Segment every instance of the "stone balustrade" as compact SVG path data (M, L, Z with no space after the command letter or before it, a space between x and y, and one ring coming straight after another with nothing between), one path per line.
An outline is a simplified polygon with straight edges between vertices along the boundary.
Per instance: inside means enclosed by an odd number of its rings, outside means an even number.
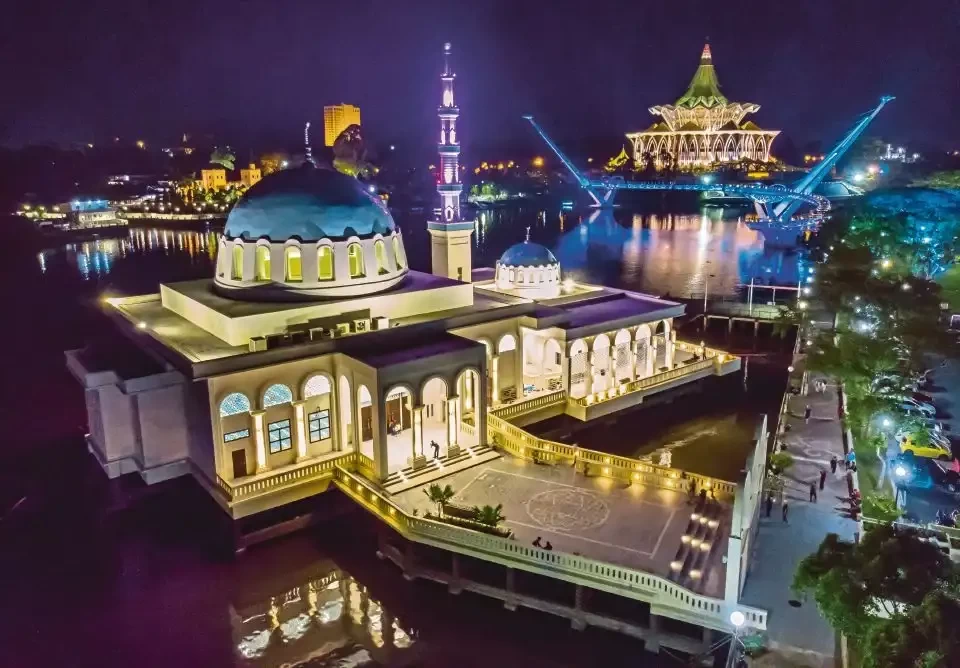
M237 502L246 500L275 491L292 483L308 480L316 480L318 476L332 476L334 469L338 464L354 468L357 454L348 452L338 456L330 457L310 464L299 464L243 479L232 483L224 480L218 475L216 481L218 487L230 502Z
M747 626L762 630L767 626L767 611L698 594L663 577L619 565L555 551L544 550L508 539L473 531L433 520L409 515L361 478L338 466L334 472L334 484L355 501L409 540L575 583L599 588L650 603L652 613L693 622L709 628L730 632L732 628L729 619L731 611L738 610L744 614Z

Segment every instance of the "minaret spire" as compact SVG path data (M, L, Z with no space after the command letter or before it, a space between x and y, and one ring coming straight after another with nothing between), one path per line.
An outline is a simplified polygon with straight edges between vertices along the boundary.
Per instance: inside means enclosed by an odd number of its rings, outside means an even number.
M459 162L460 146L456 126L460 111L454 100L454 82L456 76L450 64L452 45L448 42L443 45L443 69L441 75L441 103L438 109L440 128L438 147L440 171L437 175L437 188L440 206L432 220L427 223L432 242L432 266L434 274L467 282L471 282L472 264L470 237L474 228L474 221L464 221L461 216L460 197L463 186L461 182Z

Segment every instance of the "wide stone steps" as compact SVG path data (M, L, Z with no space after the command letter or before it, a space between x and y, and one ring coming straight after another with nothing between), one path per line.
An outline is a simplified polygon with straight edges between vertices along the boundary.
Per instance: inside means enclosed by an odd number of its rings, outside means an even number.
M407 467L388 476L383 485L384 491L390 494L396 494L437 480L466 469L500 458L500 454L487 445L462 448L460 455L430 460L426 465L416 470L411 467Z

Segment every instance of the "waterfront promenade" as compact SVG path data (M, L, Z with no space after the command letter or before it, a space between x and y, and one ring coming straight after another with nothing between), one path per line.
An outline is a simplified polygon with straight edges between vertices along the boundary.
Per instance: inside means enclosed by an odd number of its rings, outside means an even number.
M807 394L791 396L788 409L790 429L783 438L796 463L786 472L784 494L788 504L788 522L783 522L781 505L776 503L769 519L762 506L759 530L742 599L743 604L759 606L769 610L768 643L771 652L751 664L758 666L833 666L839 655L839 637L823 617L812 599L799 600L790 587L798 563L806 556L815 552L826 534L837 533L845 540L853 540L857 524L847 517L842 500L849 497L842 463L834 475L830 474L829 462L832 455L843 461L842 429L838 415L839 399L836 385L830 383L821 395L815 391L816 382L823 377L811 373L807 380ZM818 492L818 502L810 502L809 484L819 479L820 470L827 470L825 489ZM806 424L803 417L806 405L811 407L811 418Z

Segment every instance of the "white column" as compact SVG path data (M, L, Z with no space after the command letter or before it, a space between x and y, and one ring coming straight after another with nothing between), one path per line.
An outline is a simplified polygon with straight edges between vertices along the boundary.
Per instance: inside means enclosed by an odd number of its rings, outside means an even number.
M264 424L263 417L266 411L260 410L251 411L251 415L253 419L256 454L256 473L261 473L268 470L264 431Z
M416 406L413 410L413 458L416 459L417 455L423 453L423 406Z
M656 345L652 343L652 339L647 343L648 350L645 374L650 377L655 372L656 364Z
M665 363L669 370L673 368L674 359L676 343L676 331L671 330L666 342Z
M460 411L460 399L458 395L454 395L446 400L447 419L447 456L453 456L459 453L459 435L461 418Z
M294 430L297 448L296 462L299 462L307 457L307 443L305 423L305 400L296 400L291 403L294 409Z
M493 405L496 406L500 403L499 380L499 355L492 355L491 360L492 400Z

